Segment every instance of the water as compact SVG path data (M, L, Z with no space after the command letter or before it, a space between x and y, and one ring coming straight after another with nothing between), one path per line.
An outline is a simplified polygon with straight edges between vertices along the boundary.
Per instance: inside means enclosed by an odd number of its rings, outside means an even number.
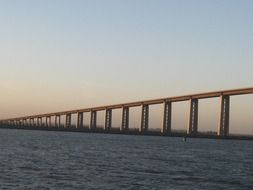
M126 190L145 189L149 190L156 189L160 190L167 189L226 189L233 190L253 189L253 141L247 141L220 140L200 139L188 139L185 143L182 138L136 136L91 134L81 133L38 131L14 130L0 129L0 189L100 189L104 190L111 189L128 189Z

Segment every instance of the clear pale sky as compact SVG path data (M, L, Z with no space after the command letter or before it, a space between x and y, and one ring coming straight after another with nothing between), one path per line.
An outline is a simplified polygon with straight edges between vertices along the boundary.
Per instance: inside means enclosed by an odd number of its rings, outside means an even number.
M4 118L102 105L201 92L228 89L248 87L253 86L253 1L249 0L137 0L120 1L116 0L92 0L88 1L68 0L21 0L0 0L0 118ZM253 95L231 97L231 132L248 133L253 134ZM200 101L200 129L205 130L216 130L218 121L218 99ZM175 104L173 124L185 129L187 124L188 103ZM153 127L157 127L157 122L160 115L160 108L157 109L151 122Z

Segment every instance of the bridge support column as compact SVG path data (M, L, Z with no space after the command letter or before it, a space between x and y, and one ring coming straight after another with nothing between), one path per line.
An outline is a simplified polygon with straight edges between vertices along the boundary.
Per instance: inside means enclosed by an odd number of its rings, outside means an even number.
M18 120L18 124L21 128L22 126L22 121L20 120Z
M35 123L35 118L34 119L33 117L32 122L34 128L36 124Z
M40 121L38 117L37 119L37 125L39 128L40 125Z
M196 135L198 132L198 99L191 99L190 102L190 107L189 124L187 133L191 135Z
M30 127L31 125L31 119L29 117L27 120L27 126Z
M25 127L25 119L22 119L21 122L22 127Z
M149 119L149 105L142 105L142 109L141 124L141 132L145 132L148 131Z
M22 127L22 120L18 120L19 126Z
M58 127L57 123L57 119L58 119L56 115L54 119L55 119L54 127Z
M163 123L163 131L162 131L164 135L172 133L171 132L171 120L172 116L171 118L172 112L172 104L171 102L167 102L167 100L164 104L164 108Z
M60 115L56 115L55 118L55 127L60 128L61 126L61 116Z
M41 127L43 126L42 119L42 117L39 117L38 120L38 126Z
M28 122L27 119L24 119L24 126L27 127L28 126Z
M19 123L18 120L15 120L14 122L16 127L19 127Z
M122 127L121 125L121 130L125 131L129 130L129 107L123 107L122 114L122 125L121 123Z
M112 110L110 109L106 109L105 120L105 130L111 130L112 126Z
M91 111L90 124L90 129L95 129L97 124L97 112L95 111Z
M27 120L27 126L30 127L31 125L31 119L29 117Z
M49 118L50 117L46 117L46 127L49 127L49 120L48 122Z
M229 123L230 107L230 96L221 96L220 115L219 127L218 132L218 136L228 136L229 134Z
M51 127L51 116L47 116L46 119L46 127Z
M70 128L71 126L71 114L66 114L65 128Z
M83 112L79 112L77 115L77 128L83 128Z

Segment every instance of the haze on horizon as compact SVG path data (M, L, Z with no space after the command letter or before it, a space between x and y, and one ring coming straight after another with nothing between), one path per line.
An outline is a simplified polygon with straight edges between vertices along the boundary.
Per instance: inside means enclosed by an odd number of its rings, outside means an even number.
M249 87L253 87L253 24L253 1L247 0L225 0L221 1L215 0L204 1L200 0L158 0L122 1L110 0L106 1L98 0L72 0L39 1L25 0L21 1L11 0L9 1L0 1L0 109L0 119L4 118L66 110L164 97L210 91ZM253 95L231 97L231 132L253 134ZM218 98L200 101L200 130L216 130L218 123ZM186 129L188 118L188 102L173 104L173 128ZM161 107L152 108L151 127L156 128L161 120ZM138 126L137 115L140 110L134 110L132 122L132 126ZM115 126L120 122L120 117L114 117Z

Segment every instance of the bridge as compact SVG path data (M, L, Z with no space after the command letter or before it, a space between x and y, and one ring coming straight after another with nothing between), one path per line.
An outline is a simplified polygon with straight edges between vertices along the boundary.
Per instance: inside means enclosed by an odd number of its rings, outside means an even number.
M163 122L160 134L167 136L173 135L171 122L172 120L172 105L174 102L189 101L189 121L187 130L187 134L190 136L198 135L198 104L200 99L220 98L219 115L219 123L217 133L218 137L229 137L230 104L230 97L235 96L249 94L253 94L253 87L251 88L246 88L202 93L156 99L119 104L73 110L58 112L27 116L7 119L0 120L0 125L1 127L29 129L42 129L55 130L59 129L68 131L70 130L93 132L100 131L109 133L114 131L112 127L112 110L117 109L122 109L122 119L121 126L118 133L128 134L130 130L129 125L129 110L134 107L141 107L141 124L140 129L135 133L142 134L148 134L149 130L149 105L163 104L164 108L163 115ZM99 130L97 124L97 111L104 111L105 115L105 119L103 128ZM89 127L85 127L84 122L84 113L88 112L90 115ZM76 115L77 120L75 125L72 124L72 115ZM65 121L64 125L61 125L61 116L65 116ZM54 118L54 124L52 121Z

